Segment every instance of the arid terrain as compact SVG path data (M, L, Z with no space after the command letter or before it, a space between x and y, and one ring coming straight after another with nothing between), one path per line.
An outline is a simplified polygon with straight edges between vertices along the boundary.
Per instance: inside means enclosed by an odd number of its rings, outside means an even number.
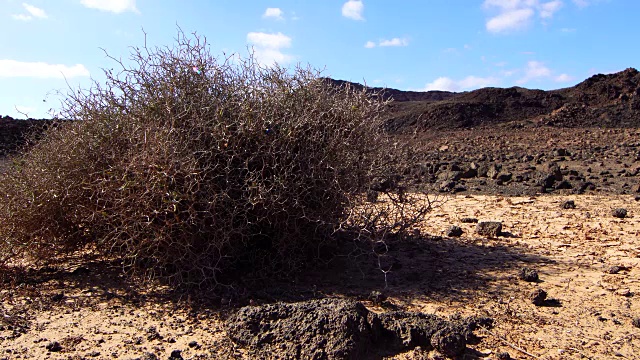
M390 241L374 253L363 251L349 241L321 268L284 278L252 279L213 290L177 294L161 284L138 285L122 276L119 261L87 260L87 256L68 259L55 266L19 270L4 268L1 290L0 359L203 359L304 358L313 348L318 358L443 359L457 333L464 334L463 349L452 356L462 359L640 359L640 154L640 75L633 68L617 74L595 76L574 87L549 92L520 89L484 89L466 93L411 93L394 90L387 130L401 142L415 147L415 164L403 174L413 190L428 191L436 206L414 230L414 237ZM2 153L15 151L24 134L8 119L2 129L13 129ZM478 222L500 222L502 227L495 234L477 233ZM319 299L342 299L345 303L312 302ZM353 324L368 324L367 331Z

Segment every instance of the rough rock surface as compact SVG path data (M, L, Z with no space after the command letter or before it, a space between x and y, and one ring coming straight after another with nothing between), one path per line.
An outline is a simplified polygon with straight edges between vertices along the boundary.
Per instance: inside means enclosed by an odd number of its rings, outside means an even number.
M492 320L484 318L467 318L457 317L446 319L434 315L412 312L397 311L378 315L369 311L360 302L340 299L322 299L289 304L280 303L242 308L228 319L226 323L227 331L231 339L237 344L251 352L253 358L274 358L275 354L288 354L293 358L334 359L361 359L374 358L383 354L395 354L418 347L428 350L433 348L449 356L457 356L465 351L467 341L473 336L473 331L479 326L491 326Z
M495 221L489 221L485 222L479 222L476 227L476 231L479 235L488 237L493 238L497 238L501 234L502 230L502 223Z

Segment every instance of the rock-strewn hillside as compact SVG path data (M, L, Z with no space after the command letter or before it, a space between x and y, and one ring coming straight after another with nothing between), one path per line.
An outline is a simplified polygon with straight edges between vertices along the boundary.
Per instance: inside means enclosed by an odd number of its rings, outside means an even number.
M537 125L541 124L568 127L640 127L640 74L636 69L630 68L621 72L607 75L595 75L573 87L551 91L533 90L518 87L506 88L485 88L463 93L454 93L437 91L423 92L408 92L391 89L384 90L385 95L396 100L390 105L387 117L387 130L394 132L412 131L418 129L453 129L483 126L490 126L497 123L519 122L523 125ZM334 81L338 86L346 82ZM373 87L372 91L382 90Z

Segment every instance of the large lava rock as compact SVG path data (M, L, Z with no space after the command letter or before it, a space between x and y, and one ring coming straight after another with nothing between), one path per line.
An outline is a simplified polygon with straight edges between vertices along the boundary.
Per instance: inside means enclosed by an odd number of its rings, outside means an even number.
M357 359L365 357L372 345L373 333L368 318L369 312L361 303L344 300L323 299L291 304L280 303L254 307L243 307L227 321L227 331L232 340L241 346L256 351L255 355L267 358L277 358L278 354L285 354L281 358L340 359Z
M436 349L447 356L456 357L465 352L467 341L473 336L472 332L480 325L490 327L492 323L491 319L458 317L447 319L428 314L409 312L392 312L379 315L368 311L361 303L342 299L323 299L290 304L280 303L242 308L226 321L227 332L233 342L250 351L252 358L271 359L307 358L312 359L368 359L397 354L419 346L426 350Z

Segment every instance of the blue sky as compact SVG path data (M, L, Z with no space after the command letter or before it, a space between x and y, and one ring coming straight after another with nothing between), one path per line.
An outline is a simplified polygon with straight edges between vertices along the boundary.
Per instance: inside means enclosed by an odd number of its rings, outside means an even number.
M105 57L100 47L117 57L127 57L129 46L143 44L143 28L151 45L172 45L179 25L186 33L194 31L207 37L213 54L232 53L247 55L247 47L252 47L261 62L267 66L275 61L282 65L309 64L324 71L323 76L406 90L437 90L464 91L487 86L551 89L571 86L593 74L614 72L630 67L640 67L639 27L640 1L630 0L252 0L0 0L0 113L20 117L18 109L33 117L46 117L49 109L58 107L59 97L52 95L56 90L66 91L68 85L88 87L92 80L103 81L102 68L113 68L115 63Z

